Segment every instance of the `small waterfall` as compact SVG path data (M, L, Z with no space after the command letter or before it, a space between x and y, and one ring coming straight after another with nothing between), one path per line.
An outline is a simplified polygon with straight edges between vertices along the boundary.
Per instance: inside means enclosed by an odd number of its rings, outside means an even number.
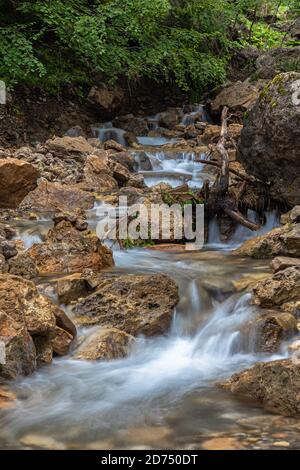
M185 126L194 125L196 121L205 122L210 122L210 118L203 105L194 105L194 110L189 113L186 113L183 117L181 124Z
M236 248L248 239L265 234L274 228L280 225L279 215L277 211L273 210L265 213L266 221L258 231L254 232L247 228L239 224L229 241L222 241L220 237L220 233L217 219L216 217L210 221L209 228L208 246L213 247L228 249ZM248 210L247 216L251 221L258 222L258 218L257 213L251 210Z
M98 128L92 128L92 130L94 137L99 139L101 142L105 142L109 140L113 140L122 145L125 147L127 146L127 143L123 135L127 132L122 129L117 128L113 127L113 126L112 122L106 122L108 123L104 123L102 127Z

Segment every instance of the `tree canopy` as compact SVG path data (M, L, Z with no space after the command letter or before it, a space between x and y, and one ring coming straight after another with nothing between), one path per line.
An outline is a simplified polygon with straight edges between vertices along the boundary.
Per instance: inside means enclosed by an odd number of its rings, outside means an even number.
M0 0L0 79L5 80L10 87L19 84L34 85L55 93L68 84L86 85L92 83L96 77L107 83L113 83L121 77L134 82L144 76L159 81L175 83L184 90L200 91L224 80L227 61L233 48L251 42L260 47L268 47L277 43L282 37L282 33L271 30L260 20L265 16L283 14L296 15L300 0L92 0ZM232 30L242 23L246 26L249 33L238 39L233 37Z

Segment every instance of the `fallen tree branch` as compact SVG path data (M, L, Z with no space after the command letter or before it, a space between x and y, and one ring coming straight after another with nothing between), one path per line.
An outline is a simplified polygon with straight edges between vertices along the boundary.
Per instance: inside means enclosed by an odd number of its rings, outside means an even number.
M240 179L245 181L252 185L255 185L255 182L253 178L247 175L243 174L236 170L232 169L229 166L229 172L240 178ZM194 160L198 163L200 163L210 165L219 168L221 167L221 163L216 161L211 160L199 159Z
M245 217L239 211L235 211L231 209L227 208L224 208L224 212L231 218L240 224L253 231L257 231L260 229L260 225L255 223L251 221Z

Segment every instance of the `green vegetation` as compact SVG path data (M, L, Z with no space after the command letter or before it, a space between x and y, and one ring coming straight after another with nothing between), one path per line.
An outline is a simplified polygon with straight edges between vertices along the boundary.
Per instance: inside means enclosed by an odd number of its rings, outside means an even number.
M112 85L120 78L136 83L143 77L149 77L157 81L175 83L182 89L198 94L208 87L222 82L225 78L226 64L234 47L250 43L260 47L273 47L285 39L285 33L270 28L263 20L266 15L292 20L297 13L298 0L157 0L32 0L0 0L0 79L5 80L9 87L22 84L40 87L48 92L59 93L65 86L76 85L77 88L87 86L99 80ZM242 24L245 30L239 37L234 39L234 31Z

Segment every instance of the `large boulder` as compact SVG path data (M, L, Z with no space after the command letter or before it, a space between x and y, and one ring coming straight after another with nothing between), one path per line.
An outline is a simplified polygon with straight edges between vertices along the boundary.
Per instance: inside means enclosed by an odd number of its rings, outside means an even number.
M36 369L38 364L51 361L53 353L52 342L57 326L57 318L66 316L60 309L47 298L40 294L37 290L36 286L32 282L16 276L10 275L0 275L0 338L1 344L4 344L4 360L0 365L0 378L13 379L23 375L28 375Z
M216 97L211 104L211 109L213 113L220 113L225 105L231 110L234 111L245 111L249 109L254 103L257 99L259 95L259 90L256 86L252 84L247 81L243 82L239 81L229 86L224 88Z
M23 201L20 207L25 210L44 213L71 212L77 210L87 210L93 207L95 199L93 195L80 189L80 188L75 185L65 185L58 183L51 183L47 181L42 181L35 190L28 194L27 196Z
M300 416L300 369L299 364L295 363L291 360L280 360L267 363L258 363L253 367L233 375L229 381L219 385L224 389L244 399L252 400L258 404L260 404L269 411L287 416Z
M270 185L270 191L272 198L288 205L293 206L300 203L300 194L299 190L300 182L300 148L299 144L300 132L300 74L292 72L278 75L264 88L255 104L249 112L245 120L239 147L238 159L250 173L254 175L264 182Z
M17 208L22 201L29 192L35 189L37 185L37 180L40 175L38 169L29 163L24 161L11 158L0 159L0 208Z
M101 328L86 338L76 351L74 357L81 360L111 360L121 358L127 355L131 344L134 340L134 337L126 333L115 328Z
M173 310L178 301L178 289L174 281L169 277L163 274L145 275L126 275L120 276L109 274L104 274L95 279L96 291L78 303L73 310L74 318L76 323L82 325L97 325L116 328L132 335L143 334L147 336L151 336L165 333L171 325Z
M35 260L39 274L48 273L63 273L67 274L80 273L90 269L96 273L106 268L113 266L113 258L111 250L102 245L98 237L87 232L83 232L76 229L71 222L61 221L52 229L48 232L45 243L35 244L28 251L29 255Z
M290 225L288 224L282 227L274 229L264 235L252 238L248 240L239 248L234 253L244 256L249 256L256 259L265 259L272 258L276 256L300 257L300 224Z

